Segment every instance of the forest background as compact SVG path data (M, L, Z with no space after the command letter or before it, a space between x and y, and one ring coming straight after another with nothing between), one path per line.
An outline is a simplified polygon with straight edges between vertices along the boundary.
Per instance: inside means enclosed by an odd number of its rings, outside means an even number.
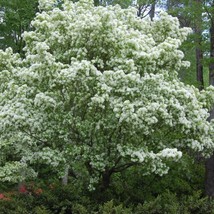
M142 176L137 168L133 168L128 170L115 178L115 182L105 193L101 192L88 192L80 186L75 186L72 182L72 178L65 178L63 182L49 179L45 168L39 179L33 182L27 183L20 183L18 187L7 183L0 184L0 213L29 213L29 209L34 213L146 213L214 213L214 204L213 200L214 192L214 155L207 159L196 154L193 160L187 153L179 164L173 163L168 174L161 176L157 175L149 176ZM186 84L193 85L202 90L210 85L214 85L214 1L192 0L181 1L173 0L159 1L153 0L149 1L114 0L104 1L94 0L94 6L103 6L119 4L123 8L127 8L130 6L138 8L136 16L143 18L148 17L152 20L156 17L161 9L172 15L178 17L181 27L189 27L193 29L193 33L188 38L182 45L182 50L185 55L185 60L190 61L191 65L188 69L182 69L179 74L180 79ZM24 57L25 53L23 50L25 43L22 36L23 32L32 30L31 22L38 11L38 0L0 0L0 48L4 50L9 47ZM209 120L214 117L212 110ZM62 2L60 0L58 4L59 8Z

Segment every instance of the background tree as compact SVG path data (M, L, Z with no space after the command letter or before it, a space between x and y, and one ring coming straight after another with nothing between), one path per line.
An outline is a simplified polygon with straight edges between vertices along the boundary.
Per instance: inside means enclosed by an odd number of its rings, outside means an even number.
M109 0L103 2L104 5L114 5L118 4L123 8L127 8L131 6L133 6L137 8L137 16L143 18L149 15L151 19L153 19L155 15L155 5L159 2L155 0Z
M201 91L204 87L204 82L203 63L202 65L203 59L204 58L203 55L204 55L202 45L202 34L203 32L202 23L203 5L203 1L201 0L197 0L192 2L193 6L194 5L195 10L192 11L194 11L193 18L194 22L193 25L194 25L193 29L195 33L196 41L195 39L196 51L196 71L198 86Z
M205 5L205 9L209 18L209 22L210 30L209 28L210 42L210 48L209 71L209 84L213 86L214 84L214 4L211 0L211 3L207 5ZM213 198L214 196L214 177L213 179L214 173L214 153L206 162L206 174L205 187L206 195ZM211 121L214 117L214 106L210 112L210 116L208 120Z
M185 58L191 62L191 67L187 70L181 72L181 77L184 82L188 82L197 86L200 90L204 88L204 79L205 77L207 86L208 80L205 72L208 68L204 62L204 55L208 50L207 43L208 41L204 34L205 30L207 29L207 25L205 24L203 15L204 9L204 1L178 1L168 0L167 3L167 9L169 13L179 18L181 26L190 27L193 29L193 34L189 37L188 41L184 44L183 49L187 58Z
M37 0L13 0L15 1L0 0L0 7L2 12L3 10L3 16L2 21L0 24L0 34L1 40L0 47L1 49L5 49L8 47L12 47L15 52L23 53L22 50L23 52L24 43L22 35L24 31L27 31L31 29L31 27L30 23L33 19L35 16L36 11L37 13Z

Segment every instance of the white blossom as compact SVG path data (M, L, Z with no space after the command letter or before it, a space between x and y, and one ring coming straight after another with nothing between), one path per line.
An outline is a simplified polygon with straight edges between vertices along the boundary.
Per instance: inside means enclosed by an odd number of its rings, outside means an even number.
M31 175L36 176L36 170L32 163L45 163L62 177L63 166L68 166L81 177L86 177L90 189L94 189L94 184L98 182L101 174L110 169L117 171L127 164L142 164L145 174L155 173L161 175L169 171L168 161L178 161L187 150L201 153L206 156L212 153L214 146L214 121L208 122L209 110L214 102L214 88L210 87L201 92L193 86L186 85L178 80L178 71L190 64L183 60L185 54L178 48L192 30L188 28L180 28L178 19L161 12L159 19L152 21L148 19L142 20L136 17L136 11L132 8L122 10L119 6L99 7L93 7L93 1L82 0L76 3L66 0L59 10L56 1L39 0L41 11L32 22L35 31L24 33L24 40L26 44L24 60L18 54L14 54L10 48L5 51L0 51L0 147L4 155L15 154L17 158L8 163L2 155L0 174L0 181L12 181L16 182L25 178L17 173L21 170L26 170L26 178Z

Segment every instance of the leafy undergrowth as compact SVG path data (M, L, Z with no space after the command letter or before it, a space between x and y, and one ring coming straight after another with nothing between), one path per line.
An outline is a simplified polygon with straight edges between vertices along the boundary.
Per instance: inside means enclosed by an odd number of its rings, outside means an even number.
M44 173L37 179L33 181L24 183L14 186L10 184L0 184L0 214L90 214L178 214L214 214L214 201L204 196L202 191L204 183L204 162L192 162L189 156L185 156L183 161L178 165L172 165L170 173L161 177L157 175L152 177L142 175L142 170L138 167L134 167L122 173L115 174L112 178L110 187L104 191L99 190L99 188L92 192L88 190L86 182L81 182L75 178L69 177L68 185L62 185L61 181L52 179L49 173Z
M214 202L203 196L200 191L193 192L192 195L177 195L174 193L167 190L155 197L149 197L151 199L136 203L132 200L123 201L115 196L109 201L109 192L105 192L102 199L95 197L96 193L91 193L86 191L80 186L72 184L63 187L60 183L46 184L48 185L40 184L36 184L31 182L19 186L18 190L14 191L7 191L0 193L0 214L49 214L53 213L66 214L132 214L130 213L139 214L161 214L165 213L188 214L210 214L214 213Z

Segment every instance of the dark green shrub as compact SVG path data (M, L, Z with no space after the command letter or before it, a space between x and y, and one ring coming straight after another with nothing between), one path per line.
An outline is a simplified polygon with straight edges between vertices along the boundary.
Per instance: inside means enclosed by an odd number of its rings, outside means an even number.
M181 200L181 205L184 209L188 211L188 213L195 214L214 214L214 203L213 199L209 199L208 197L203 197L201 191L194 191L192 195L188 196L184 196Z
M114 204L113 200L110 201L105 203L104 205L100 206L99 212L97 213L102 214L132 214L132 213L131 209L125 208L122 204L118 205L114 205Z
M24 198L20 199L18 198L14 198L10 200L0 200L0 213L3 214L30 214L29 210L31 210L28 207L28 202L23 199Z
M160 195L152 200L151 201L147 201L142 205L138 205L135 211L136 214L166 214L175 214L179 213L179 203L177 199L176 195L168 191L161 195Z

